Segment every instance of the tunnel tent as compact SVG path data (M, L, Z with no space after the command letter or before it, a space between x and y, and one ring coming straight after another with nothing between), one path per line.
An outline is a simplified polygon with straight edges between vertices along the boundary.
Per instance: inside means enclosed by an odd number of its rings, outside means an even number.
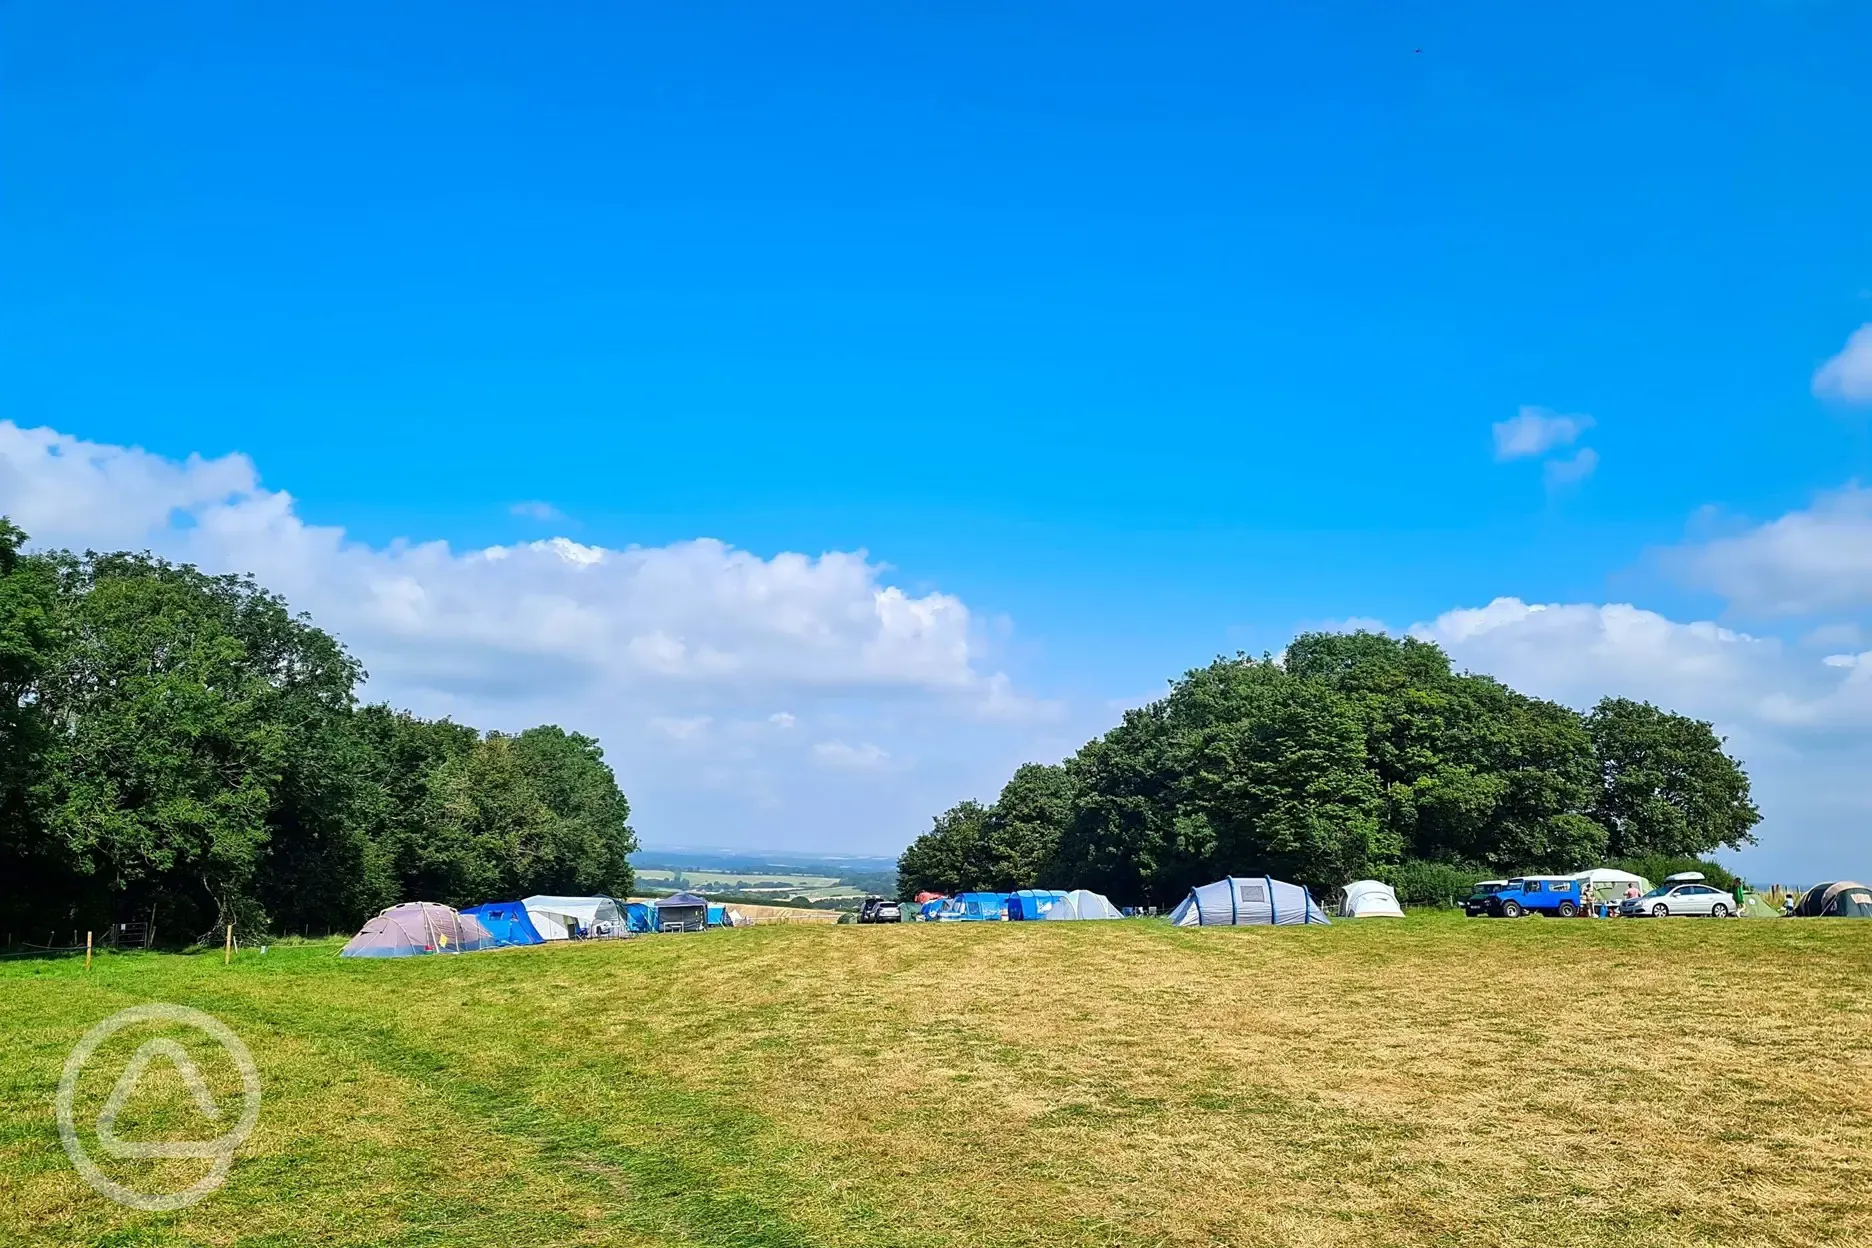
M1044 917L1048 920L1091 920L1124 918L1123 914L1102 894L1082 889L1069 891L1053 904Z
M1393 887L1378 880L1365 879L1346 884L1340 910L1341 917L1354 918L1385 917L1403 917L1403 912Z
M999 921L1007 918L1010 905L1010 894L1002 892L975 891L958 893L942 903L935 916L938 921Z
M1793 912L1794 917L1839 917L1872 918L1872 888L1853 881L1839 881L1817 884L1803 893Z
M656 927L658 931L704 931L708 923L709 904L706 899L694 893L685 892L655 901Z
M536 945L544 942L544 938L534 926L524 905L518 901L485 903L462 911L463 916L471 916L486 929L496 947Z
M366 922L360 930L340 951L341 958L389 958L470 952L494 947L495 941L475 918L438 903L410 902L387 908Z
M1276 925L1329 924L1330 920L1304 887L1264 876L1260 877L1230 877L1195 888L1169 915L1170 922L1177 927L1247 925Z
M1055 904L1066 896L1065 890L1022 889L1011 893L1008 898L1007 913L1009 919L1019 921L1044 919Z
M653 904L634 900L621 906L626 930L632 933L648 933L656 930L654 910Z
M619 902L607 896L572 896L536 895L524 898L522 902L535 929L543 939L548 941L570 939L576 931L579 935L608 934L600 925L608 925L608 933L620 933L626 928Z

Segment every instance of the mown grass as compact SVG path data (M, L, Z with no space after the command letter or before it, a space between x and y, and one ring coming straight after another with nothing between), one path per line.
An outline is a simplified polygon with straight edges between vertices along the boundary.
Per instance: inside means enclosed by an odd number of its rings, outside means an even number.
M340 962L333 943L221 958L142 955L0 967L0 1243L150 1245L1252 1245L1601 1243L1658 1245L1872 1243L1872 925L1822 921L1488 922L1427 915L1319 929L1175 931L1158 922L767 928L393 963ZM87 1027L117 1008L163 1000L207 1009L242 1035L260 1065L266 1107L225 1188L188 1210L146 1215L115 1207L82 1185L58 1145L51 1106L65 1055ZM118 1128L128 1139L206 1134L178 1081L153 1076ZM103 1049L81 1088L79 1122L89 1123L142 1031ZM183 1187L206 1163L119 1163L124 1178ZM218 1098L236 1087L226 1061L202 1051Z

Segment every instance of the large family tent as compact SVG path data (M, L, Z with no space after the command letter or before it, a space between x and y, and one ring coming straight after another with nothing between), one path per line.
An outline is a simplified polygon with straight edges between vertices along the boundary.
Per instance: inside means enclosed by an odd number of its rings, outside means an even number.
M1872 888L1852 881L1818 883L1802 895L1794 911L1794 917L1845 917L1872 918Z
M1577 873L1572 877L1590 886L1591 896L1602 903L1622 899L1630 888L1635 887L1640 895L1649 892L1652 887L1650 881L1641 876L1611 868L1597 868Z
M1329 920L1304 887L1264 876L1260 877L1231 877L1195 888L1168 916L1173 926L1329 924Z
M436 903L412 902L388 908L369 920L341 951L340 957L373 958L391 958L443 953L461 953L493 948L495 942L484 927L473 917Z
M1078 889L1066 893L1052 905L1044 917L1048 920L1080 920L1119 919L1125 916L1104 896L1088 890Z
M522 902L535 929L542 938L548 941L569 939L576 933L587 937L598 931L601 924L606 924L610 933L622 932L625 926L619 903L607 896L574 897L543 895L526 897Z
M1366 879L1353 882L1345 886L1340 912L1342 917L1353 918L1386 917L1403 917L1403 911L1392 886L1379 881Z
M1045 890L1023 889L1009 895L1007 910L1009 920L1035 920L1044 919L1055 904L1066 896L1065 890Z
M648 933L656 930L654 910L652 903L632 901L621 907L624 917L626 931L633 933Z
M659 931L703 931L707 927L709 904L705 898L693 893L684 892L655 901L656 924Z
M998 921L1007 917L1010 899L1008 893L979 891L981 892L961 892L944 902L935 917L939 921Z
M471 916L485 928L497 947L533 945L544 943L544 939L532 923L523 904L519 902L495 902L466 909L461 912L464 916Z

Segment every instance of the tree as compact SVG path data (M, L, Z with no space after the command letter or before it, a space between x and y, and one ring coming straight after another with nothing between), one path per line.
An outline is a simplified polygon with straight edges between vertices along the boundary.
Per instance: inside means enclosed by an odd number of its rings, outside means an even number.
M1274 873L1323 891L1362 874L1421 880L1437 896L1474 871L1570 871L1617 854L1692 855L1747 842L1757 816L1745 777L1706 725L1631 703L1608 701L1589 719L1567 707L1523 695L1486 676L1452 671L1448 657L1431 642L1357 632L1299 635L1279 659L1238 655L1183 674L1162 700L1127 712L1120 724L1057 767L1022 767L992 807L958 805L906 851L902 869L922 887L1010 889L1045 884L1095 888L1123 902L1171 904L1193 885L1222 875Z
M1596 817L1610 832L1610 852L1619 857L1663 856L1669 858L1695 858L1721 847L1736 849L1755 842L1751 829L1761 820L1760 812L1751 800L1749 780L1738 762L1722 751L1723 742L1709 723L1666 712L1652 705L1619 698L1601 700L1587 720L1601 772Z
M912 896L921 890L949 894L979 888L984 857L981 842L988 811L977 801L963 801L936 817L931 830L916 839L900 855L897 868L899 895Z

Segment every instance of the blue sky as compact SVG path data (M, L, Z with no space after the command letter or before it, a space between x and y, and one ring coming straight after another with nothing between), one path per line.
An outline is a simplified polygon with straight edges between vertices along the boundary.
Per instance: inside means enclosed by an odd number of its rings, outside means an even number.
M1739 677L1749 696L1710 694L1711 670L1636 690L1712 717L1753 748L1771 833L1750 861L1792 875L1872 863L1854 787L1872 716L1764 711L1777 696L1813 702L1860 651L1872 586L1792 610L1759 587L1869 561L1854 482L1872 470L1861 392L1814 381L1872 313L1871 9L1863 4L1760 0L1672 5L1124 5L465 5L14 4L1 19L1 194L0 419L82 441L93 464L251 463L250 501L287 492L296 524L343 528L347 550L395 560L400 538L465 552L564 536L584 550L673 549L705 536L756 557L866 551L875 585L966 606L965 643L887 671L873 657L791 689L784 653L754 682L585 676L546 633L518 659L484 632L440 676L404 662L420 631L348 631L388 697L493 723L536 712L602 729L648 839L887 851L957 796L988 796L1018 758L1057 756L1171 675L1220 651L1276 649L1297 627L1363 619L1403 628L1497 600L1636 608L1780 647ZM212 562L245 556L324 618L317 570L190 535L207 494L87 530L78 480L34 530L49 541L131 533ZM1456 654L1537 692L1580 701L1628 671L1589 636ZM854 755L822 776L753 744L742 764L657 753L781 715ZM1504 462L1491 431L1527 407L1592 417L1572 443ZM550 662L581 699L517 696L531 661ZM1597 460L1580 481L1550 483L1548 466L1589 447ZM945 702L963 689L1028 708L989 716ZM1790 554L1773 522L1806 516L1821 536Z

